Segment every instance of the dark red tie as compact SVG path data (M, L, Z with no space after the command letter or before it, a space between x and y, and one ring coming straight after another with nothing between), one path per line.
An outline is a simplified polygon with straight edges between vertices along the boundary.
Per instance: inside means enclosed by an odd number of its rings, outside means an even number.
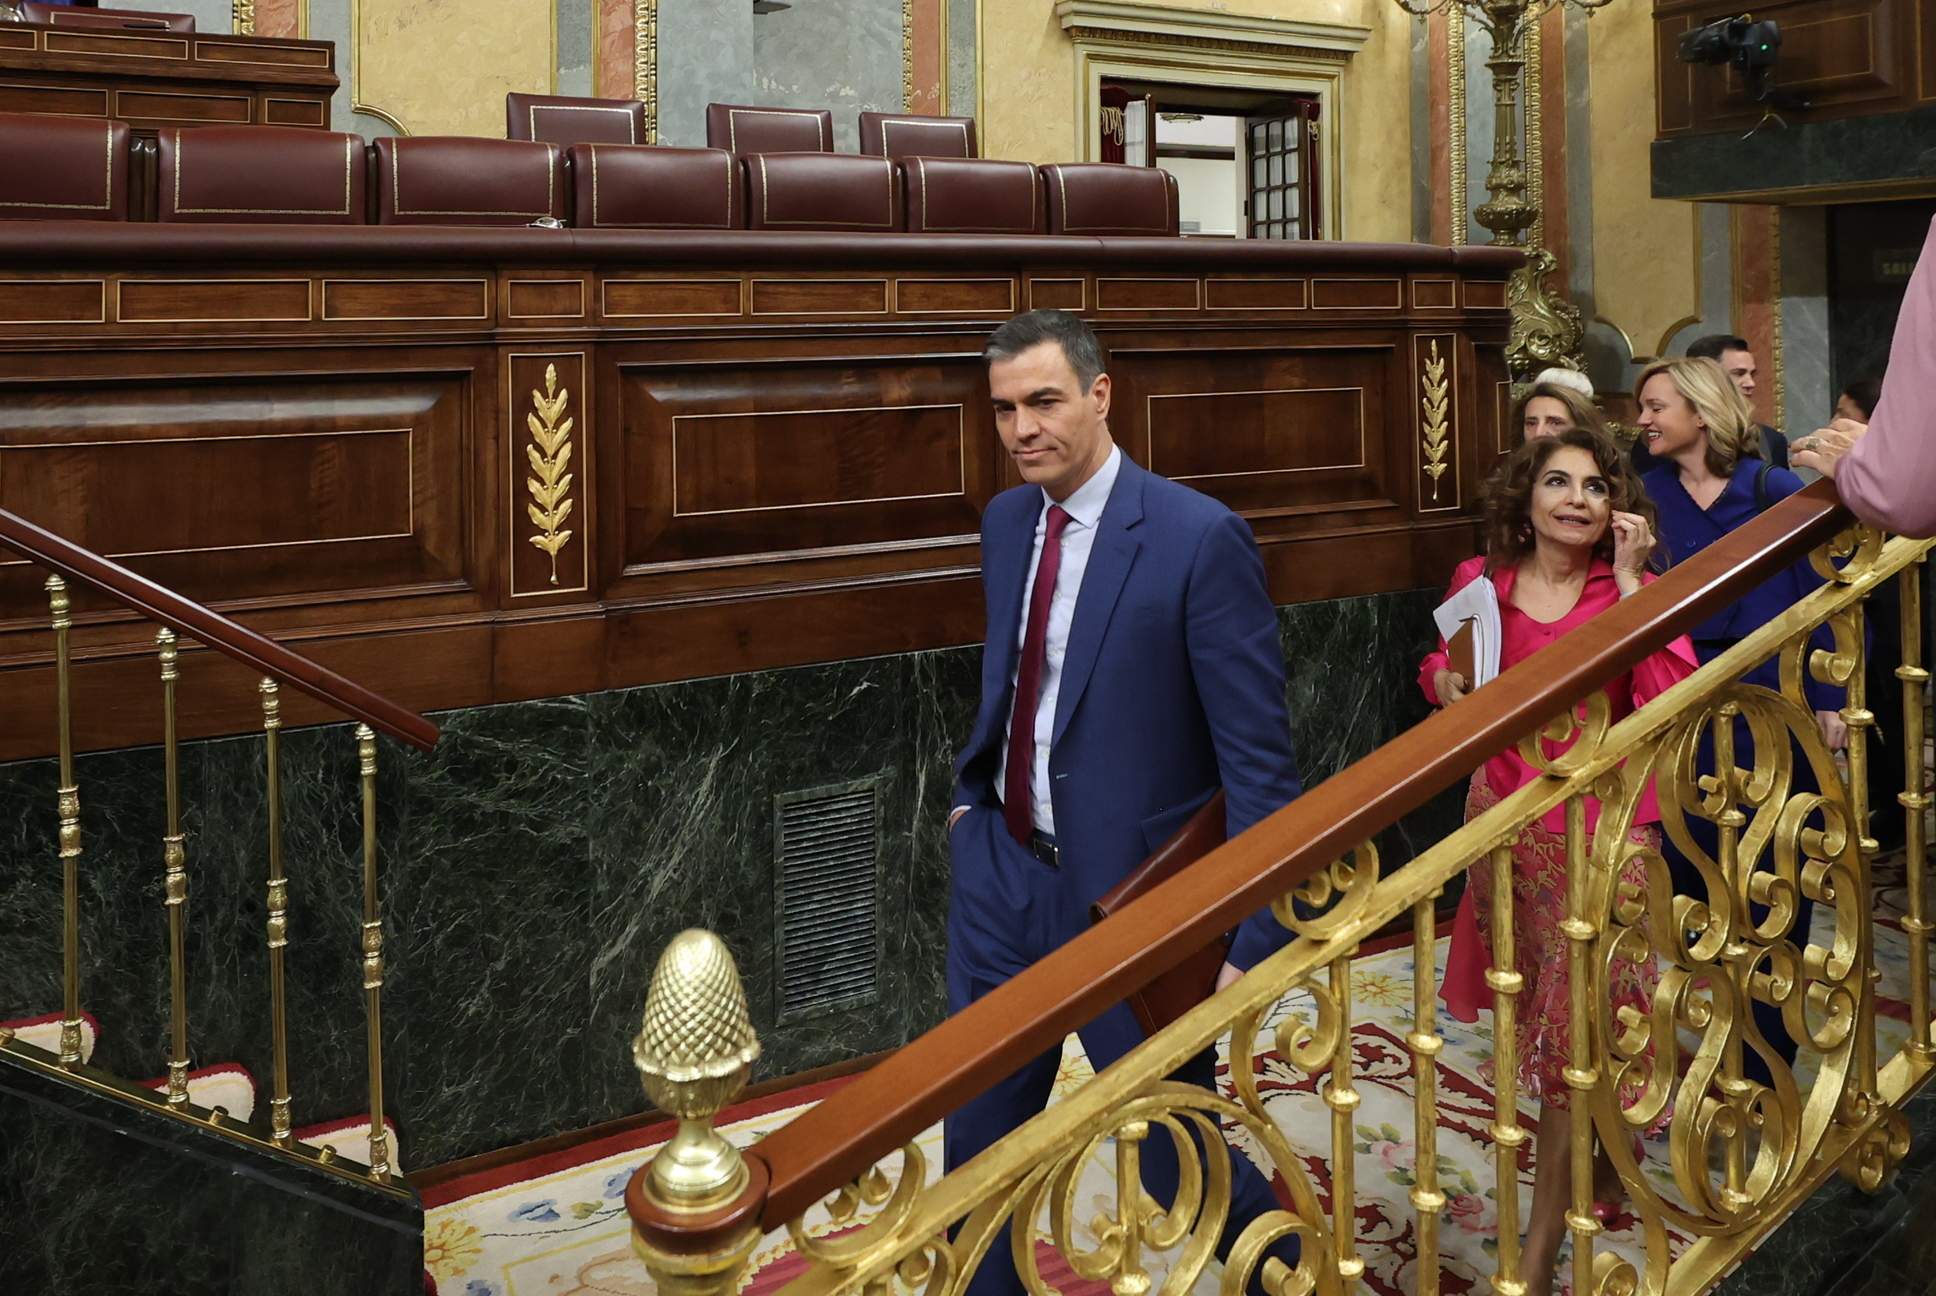
M1034 833L1030 795L1035 747L1035 722L1046 649L1047 623L1059 567L1061 535L1071 516L1060 506L1050 506L1042 550L1031 595L1009 729L1009 741L1004 791L1005 820L1013 838L1027 847Z

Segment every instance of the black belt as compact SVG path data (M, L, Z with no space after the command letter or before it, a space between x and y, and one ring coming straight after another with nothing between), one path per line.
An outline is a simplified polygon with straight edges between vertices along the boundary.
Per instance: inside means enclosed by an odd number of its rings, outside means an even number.
M1060 865L1058 846L1054 837L1039 831L1033 831L1029 845L1029 848L1036 858L1048 867L1059 869Z

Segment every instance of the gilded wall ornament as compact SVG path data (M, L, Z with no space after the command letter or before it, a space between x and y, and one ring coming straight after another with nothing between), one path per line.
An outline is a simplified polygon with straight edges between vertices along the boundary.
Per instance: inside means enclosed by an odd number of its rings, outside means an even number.
M642 103L644 118L643 133L645 142L658 144L657 115L657 16L658 0L634 0L634 51L635 55L633 97Z
M1446 456L1449 448L1449 383L1446 373L1446 359L1440 355L1437 339L1430 343L1420 378L1421 391L1420 404L1423 423L1422 450L1425 459L1424 470L1432 479L1432 497L1435 502L1439 497L1439 481L1447 468Z
M1508 281L1507 298L1511 313L1511 327L1507 353L1508 366L1516 377L1526 381L1545 367L1557 366L1579 369L1584 330L1581 312L1573 303L1551 291L1547 281L1557 265L1554 255L1540 246L1530 247L1526 264L1512 274Z
M556 367L548 364L544 373L544 392L532 391L533 412L527 413L527 424L533 440L525 449L532 473L526 484L531 499L527 506L528 518L538 530L528 539L551 559L550 584L558 584L557 557L574 533L563 526L573 509L570 493L574 477L568 470L572 452L573 419L566 414L570 390L559 387Z

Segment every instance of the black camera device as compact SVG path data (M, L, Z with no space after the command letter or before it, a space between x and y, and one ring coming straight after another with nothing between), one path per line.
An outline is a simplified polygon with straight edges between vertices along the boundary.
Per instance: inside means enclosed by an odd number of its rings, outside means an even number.
M1678 60L1689 64L1728 65L1739 71L1752 98L1757 102L1778 107L1807 108L1808 98L1794 92L1777 90L1771 79L1779 54L1782 40L1779 24L1773 20L1755 20L1749 15L1713 21L1682 34L1678 48Z

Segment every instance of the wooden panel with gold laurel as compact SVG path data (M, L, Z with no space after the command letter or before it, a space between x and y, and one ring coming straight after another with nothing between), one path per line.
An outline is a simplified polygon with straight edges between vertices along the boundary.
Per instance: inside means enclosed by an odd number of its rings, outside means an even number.
M1130 456L1229 503L1254 529L1281 603L1435 585L1472 545L1470 464L1448 472L1438 513L1420 517L1409 478L1420 454L1413 337L1438 339L1457 427L1484 406L1462 357L1504 346L1504 313L1468 302L1464 287L1497 283L1498 269L1432 268L1417 292L1395 258L1244 276L1209 255L1110 268L1079 242L1075 254L1023 266L984 254L960 264L799 259L754 265L688 258L632 259L606 270L562 256L538 264L289 258L220 265L178 254L142 267L66 256L0 269L0 502L274 634L300 636L308 653L415 708L467 705L973 642L982 631L975 585L980 510L1019 478L992 431L980 346L1009 311L1053 300L1088 315L1114 349L1112 426ZM75 630L82 686L117 688L137 644L133 623L85 606ZM0 669L45 670L41 593L0 570ZM186 736L254 728L257 702L239 679L181 716ZM87 746L153 741L152 716L94 711L80 740ZM45 728L14 712L0 689L0 759L40 753Z
M506 430L505 441L508 533L506 537L508 596L514 600L585 592L589 587L590 571L587 492L592 476L592 459L584 431L591 426L586 386L587 366L584 350L554 352L511 351L504 357Z
M1460 340L1456 334L1434 334L1412 337L1414 370L1412 407L1417 427L1417 451L1416 508L1421 513L1457 510L1461 504L1464 481L1461 441L1457 431L1461 422L1453 394L1459 376L1458 353Z

